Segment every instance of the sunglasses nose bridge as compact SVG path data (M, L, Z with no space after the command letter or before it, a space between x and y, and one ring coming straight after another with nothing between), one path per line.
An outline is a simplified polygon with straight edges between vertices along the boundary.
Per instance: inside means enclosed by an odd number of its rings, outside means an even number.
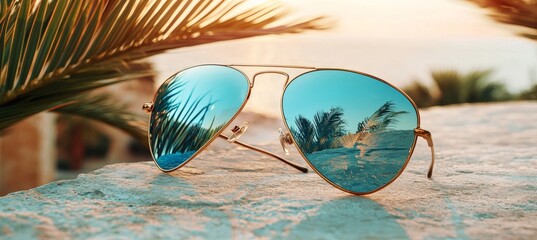
M288 83L289 79L289 74L285 73L287 72L279 71L263 71L255 73L252 79L251 88L253 88L255 84L256 78L261 75L266 74L277 74L281 75L285 77L285 84L283 85L284 89L285 87Z

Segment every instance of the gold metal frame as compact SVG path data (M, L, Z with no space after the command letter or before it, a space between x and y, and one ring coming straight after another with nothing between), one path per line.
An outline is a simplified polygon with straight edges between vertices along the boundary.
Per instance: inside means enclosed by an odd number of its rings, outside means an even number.
M241 106L229 121L220 131L197 151L186 161L177 167L170 170L164 170L159 166L153 156L152 149L150 149L153 160L159 169L165 172L170 172L178 169L192 160L211 143L218 137L226 139L229 138L221 134L242 111L249 98L257 76L270 73L282 75L286 77L286 81L284 85L284 90L280 102L280 111L285 127L289 133L290 129L286 121L283 112L283 97L288 86L296 79L302 75L321 70L334 70L345 71L355 73L369 77L387 85L395 89L408 99L414 108L417 115L417 126L414 130L415 136L408 157L400 170L391 180L384 185L372 191L366 192L354 192L343 188L332 182L320 172L311 164L302 151L296 144L296 141L290 133L292 141L298 151L306 162L316 173L333 186L343 191L356 195L364 195L376 192L391 184L405 169L414 151L418 137L422 137L426 140L431 150L432 157L428 172L427 177L431 179L435 160L434 146L432 138L432 134L428 131L420 128L421 117L418 109L415 103L407 94L397 87L382 79L363 72L336 68L319 68L308 66L280 65L235 64L223 65L225 64L202 64L183 69L181 72L194 67L211 65L229 67L243 74L249 85L247 96ZM289 74L282 71L262 71L254 74L252 80L242 71L235 67L281 68L300 69L305 69L309 70L302 73L289 80ZM289 165L302 172L307 173L308 169L295 164L276 155L265 150L237 141L234 143L252 150L268 155ZM150 113L152 110L152 103L145 103L142 108ZM158 91L156 91L153 97L153 102L155 101ZM163 84L171 80L170 76ZM148 133L148 141L150 141L150 136Z

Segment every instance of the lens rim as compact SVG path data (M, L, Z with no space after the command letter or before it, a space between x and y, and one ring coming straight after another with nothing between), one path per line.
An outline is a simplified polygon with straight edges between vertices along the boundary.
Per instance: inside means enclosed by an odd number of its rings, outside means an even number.
M192 160L200 153L208 147L214 140L218 138L221 133L227 128L242 111L250 97L252 85L250 80L248 76L242 71L236 68L232 67L228 65L220 64L200 64L183 69L173 74L161 84L156 90L152 98L152 102L155 103L160 89L162 88L162 86L174 80L174 76L180 73L193 68L208 66L216 66L228 68L235 70L243 75L247 85L247 94L240 107L234 114L230 120L208 141L199 149L188 159L181 164L174 168L170 169L164 169L160 167L154 156L152 146L150 127L151 127L153 112L149 115L147 130L148 134L147 134L150 153L154 163L161 171L166 172L171 172L176 170L182 167Z
M412 105L416 113L417 117L417 124L416 128L420 128L420 121L421 123L420 113L416 104L404 91L385 80L367 73L352 70L337 68L316 68L313 70L304 72L296 76L292 79L286 83L285 87L281 97L280 104L281 115L285 126L288 132L291 132L290 128L285 117L283 101L288 87L293 81L307 74L320 71L332 70L348 72L365 76L384 84L388 85L403 95ZM408 156L403 165L396 175L392 179L382 186L371 191L365 192L358 192L349 190L342 187L336 184L323 175L309 160L305 155L297 144L294 138L293 134L289 134L291 137L296 148L308 165L320 176L327 182L333 186L345 192L356 195L365 195L373 193L381 190L386 187L392 183L400 176L407 166L416 146L418 136L414 133L414 139Z

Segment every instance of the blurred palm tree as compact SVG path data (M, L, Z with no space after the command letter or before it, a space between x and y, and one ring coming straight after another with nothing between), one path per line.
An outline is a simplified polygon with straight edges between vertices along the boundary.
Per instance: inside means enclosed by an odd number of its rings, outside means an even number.
M89 91L113 84L154 75L150 65L142 61L149 57L172 49L215 42L271 34L296 33L311 29L324 29L328 27L323 17L291 22L279 21L289 13L281 4L273 1L248 6L248 1L236 0L161 1L155 0L120 1L96 0L92 1L34 0L0 0L0 132L31 115L48 110L77 115L105 122L126 131L141 140L146 140L146 129L138 117L124 110L116 104L117 100L108 95L92 96Z
M492 70L474 71L464 74L458 72L453 70L432 71L432 78L434 83L434 87L430 89L418 81L416 81L404 90L414 101L418 107L427 107L437 105L446 105L464 103L489 102L494 101L504 101L512 98L503 83L497 81L491 80ZM439 94L432 94L436 92Z
M436 97L438 97L434 94L434 90L430 89L420 81L418 80L414 80L411 84L403 89L405 93L407 93L412 99L417 106L422 108L425 107L429 107L434 105L436 101Z
M493 11L491 15L492 18L499 22L524 27L529 29L521 32L521 35L530 39L537 40L537 0L468 0L478 4L479 6L490 9ZM518 97L520 99L537 100L537 84L534 83L530 88L520 93Z
M468 0L478 4L478 5L482 7L490 9L493 11L491 15L492 18L499 22L530 28L532 30L525 31L521 33L521 35L531 39L537 40L537 0Z
M535 84L528 89L523 91L518 95L518 99L525 100L537 100L537 84Z

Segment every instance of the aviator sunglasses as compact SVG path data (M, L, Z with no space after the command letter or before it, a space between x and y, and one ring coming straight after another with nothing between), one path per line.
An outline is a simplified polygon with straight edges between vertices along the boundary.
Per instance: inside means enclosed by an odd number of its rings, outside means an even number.
M281 111L286 130L280 130L280 142L287 156L289 153L289 146L294 145L307 163L319 175L330 184L346 192L359 195L368 194L384 188L396 179L405 168L412 154L418 137L426 139L431 150L432 159L427 176L431 179L434 163L434 149L431 133L421 128L419 112L414 102L402 91L383 80L365 73L350 70L296 66L262 65L222 65L211 64L191 67L174 74L159 87L152 102L143 104L143 109L150 113L149 132L149 146L155 163L163 172L169 172L180 168L190 161L214 140L220 137L228 141L273 157L305 173L308 169L295 164L277 155L253 146L237 141L247 128L247 123L231 128L232 134L227 137L221 134L241 111L247 102L257 76L268 73L284 75L286 80L281 101ZM290 81L287 72L270 70L255 73L251 82L248 76L238 69L248 67L290 69L301 69L305 71Z

